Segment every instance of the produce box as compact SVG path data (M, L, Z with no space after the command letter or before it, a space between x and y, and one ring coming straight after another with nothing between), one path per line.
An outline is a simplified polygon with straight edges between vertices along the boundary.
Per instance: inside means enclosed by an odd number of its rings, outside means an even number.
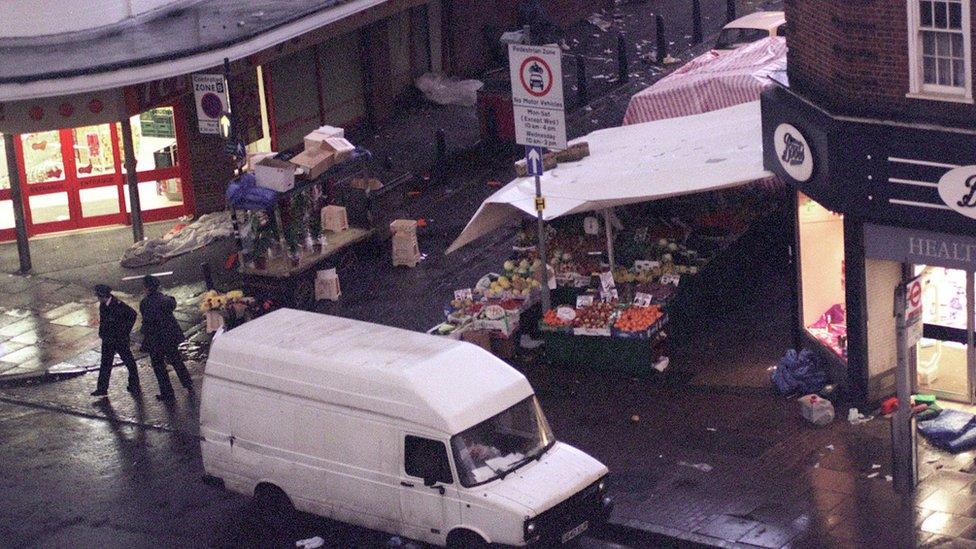
M607 327L608 328L573 328L572 333L577 336L611 337L611 328Z
M623 338L582 336L544 330L541 334L545 342L544 348L546 357L550 363L557 367L580 368L591 368L599 370L619 372L628 375L645 376L655 372L653 365L661 355L663 341L662 337L634 339Z
M310 179L316 179L323 173L334 165L334 155L330 152L318 149L314 150L306 149L291 159L290 162L298 166L307 170L307 174Z
M462 335L469 326L459 325L447 322L434 326L434 327L427 331L427 334L445 337L456 340L462 340Z
M269 188L279 192L285 192L291 190L294 186L296 166L292 163L271 157L268 157L263 159L255 165L254 170L257 186L262 187Z
M538 325L540 331L557 333L572 334L574 330L572 326L556 326L548 324L543 321L539 321Z

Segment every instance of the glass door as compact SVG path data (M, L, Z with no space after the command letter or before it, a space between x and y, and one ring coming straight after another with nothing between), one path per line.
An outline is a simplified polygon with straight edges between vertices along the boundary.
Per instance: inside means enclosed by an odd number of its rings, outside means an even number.
M175 218L186 213L184 193L183 161L177 135L183 135L182 118L178 116L174 107L160 107L132 117L130 121L133 133L133 144L137 163L136 167L140 207L144 222ZM123 183L122 192L125 213L129 214L129 187ZM119 126L117 143L120 151L124 151L121 139L121 130ZM125 173L124 164L120 170Z
M103 124L104 125L79 127L70 130L73 143L73 160L80 214L79 225L85 227L122 223L126 222L122 204L123 196L120 189L121 175L121 157L118 145L118 133L115 125Z
M942 398L964 402L973 402L973 372L974 368L973 351L974 310L973 303L974 276L972 272L928 266L918 266L916 272L922 274L923 300L923 337L917 346L916 362L917 390L924 393L933 393Z
M78 227L76 214L78 206L76 198L72 196L73 192L72 184L73 174L69 173L67 162L73 160L70 135L61 130L48 131L21 135L18 145L23 161L21 174L25 183L25 214L32 233L68 230Z

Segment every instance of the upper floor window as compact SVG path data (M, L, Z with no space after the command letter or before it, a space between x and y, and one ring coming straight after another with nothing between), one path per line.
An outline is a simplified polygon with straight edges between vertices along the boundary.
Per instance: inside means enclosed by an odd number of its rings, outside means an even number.
M971 36L970 27L970 0L909 0L909 50L911 62L911 96L946 100L972 102Z

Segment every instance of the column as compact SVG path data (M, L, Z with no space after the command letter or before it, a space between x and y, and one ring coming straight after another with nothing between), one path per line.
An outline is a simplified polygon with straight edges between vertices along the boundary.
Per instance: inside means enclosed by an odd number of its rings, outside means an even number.
M19 176L18 162L15 145L15 140L21 137L16 134L6 134L4 141L7 167L10 184L12 202L15 219L15 228L17 245L21 274L28 274L32 269L23 200L21 182Z
M136 162L132 132L131 123L129 118L124 118L121 122L121 127L124 152L124 162L126 173L126 179L129 190L130 212L132 224L134 242L138 242L144 239L144 234L139 195L136 168Z

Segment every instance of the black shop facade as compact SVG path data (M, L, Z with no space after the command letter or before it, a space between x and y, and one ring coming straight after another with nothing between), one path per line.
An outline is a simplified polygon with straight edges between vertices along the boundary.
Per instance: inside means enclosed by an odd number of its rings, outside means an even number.
M923 338L909 354L915 391L933 393L941 398L966 403L976 403L976 350L974 336L976 252L976 131L833 115L780 82L762 93L764 164L792 188L795 269L794 334L797 345L813 349L829 367L833 381L843 386L854 402L873 404L894 394L897 357L895 307L895 288L902 282L921 276Z

